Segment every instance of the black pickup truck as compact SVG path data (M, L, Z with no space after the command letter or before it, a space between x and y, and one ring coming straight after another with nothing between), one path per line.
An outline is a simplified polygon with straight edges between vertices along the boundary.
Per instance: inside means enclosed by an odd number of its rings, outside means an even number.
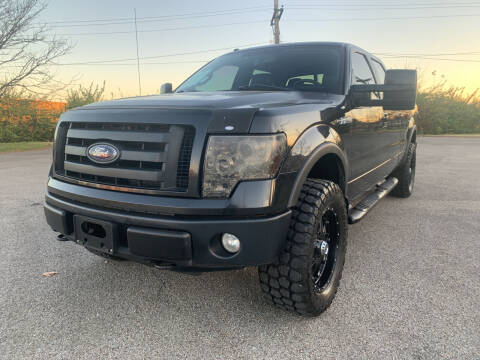
M274 45L234 51L209 62L173 91L170 83L162 85L162 95L130 98L93 104L63 113L56 129L53 162L46 191L45 213L48 224L59 234L58 239L76 242L97 255L140 262L162 268L183 271L204 271L235 269L258 265L261 288L272 303L300 314L318 315L330 305L339 286L347 245L347 224L357 222L387 193L406 198L412 193L415 174L416 129L414 122L416 90L416 72L412 70L386 70L380 59L355 46L344 43L311 42Z

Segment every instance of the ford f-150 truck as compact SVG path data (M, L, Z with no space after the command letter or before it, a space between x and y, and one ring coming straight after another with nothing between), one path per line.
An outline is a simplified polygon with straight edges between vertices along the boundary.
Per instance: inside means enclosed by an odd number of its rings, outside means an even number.
M52 165L46 190L45 213L47 222L58 234L57 239L76 242L97 255L140 262L162 268L183 271L213 271L258 266L260 285L267 298L279 307L307 315L318 315L330 305L339 286L347 245L347 224L360 221L374 205L388 193L400 197L411 196L415 179L416 129L414 121L417 76L415 70L387 70L381 60L358 47L344 43L313 42L275 45L233 51L206 64L172 92L171 84L163 84L160 95L129 98L92 104L66 112L60 118L55 135Z

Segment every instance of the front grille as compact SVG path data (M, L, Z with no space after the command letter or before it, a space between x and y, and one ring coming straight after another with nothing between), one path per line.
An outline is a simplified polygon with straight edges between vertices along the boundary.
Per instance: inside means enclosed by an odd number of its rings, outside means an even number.
M190 162L195 129L190 126L155 124L89 123L72 122L61 124L59 134L57 134L55 171L57 175L86 184L112 186L116 190L132 191L128 189L140 190L184 192L188 191ZM116 162L106 165L93 162L87 156L87 150L90 145L104 141L115 146L120 150L120 157Z
M181 149L178 160L177 174L176 185L180 188L184 188L188 187L189 172L190 166L190 162L193 145L194 135L194 129L188 126L185 130L181 146Z

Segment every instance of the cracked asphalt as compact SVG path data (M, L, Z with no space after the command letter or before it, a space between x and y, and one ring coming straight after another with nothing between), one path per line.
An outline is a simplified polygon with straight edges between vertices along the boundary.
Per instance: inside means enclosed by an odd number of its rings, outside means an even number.
M349 228L349 247L341 286L331 307L318 318L304 318L274 308L263 301L254 267L230 272L207 273L197 276L158 270L134 263L105 261L74 244L57 242L44 220L42 204L51 151L0 154L0 359L118 359L172 358L191 359L480 359L480 138L440 137L419 137L416 186L414 194L408 199L387 198L381 201L363 221ZM57 271L58 275L48 278L40 275L48 271Z

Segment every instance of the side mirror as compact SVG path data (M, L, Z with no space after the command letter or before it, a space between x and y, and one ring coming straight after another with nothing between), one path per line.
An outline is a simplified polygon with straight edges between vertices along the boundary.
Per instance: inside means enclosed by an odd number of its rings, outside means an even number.
M171 93L173 92L172 88L172 84L170 83L165 83L161 85L160 90L160 94L164 94Z
M386 110L414 110L416 103L417 81L417 74L416 70L404 70L397 69L393 70L386 70L385 85L352 85L351 90L355 106L382 106ZM369 96L364 96L363 93L373 93L371 92L383 93L383 99L373 99Z
M388 91L384 91L383 107L387 110L413 110L416 104L417 82L417 70L402 70L398 69L396 70L387 70L385 78L385 86L391 86L395 89Z

